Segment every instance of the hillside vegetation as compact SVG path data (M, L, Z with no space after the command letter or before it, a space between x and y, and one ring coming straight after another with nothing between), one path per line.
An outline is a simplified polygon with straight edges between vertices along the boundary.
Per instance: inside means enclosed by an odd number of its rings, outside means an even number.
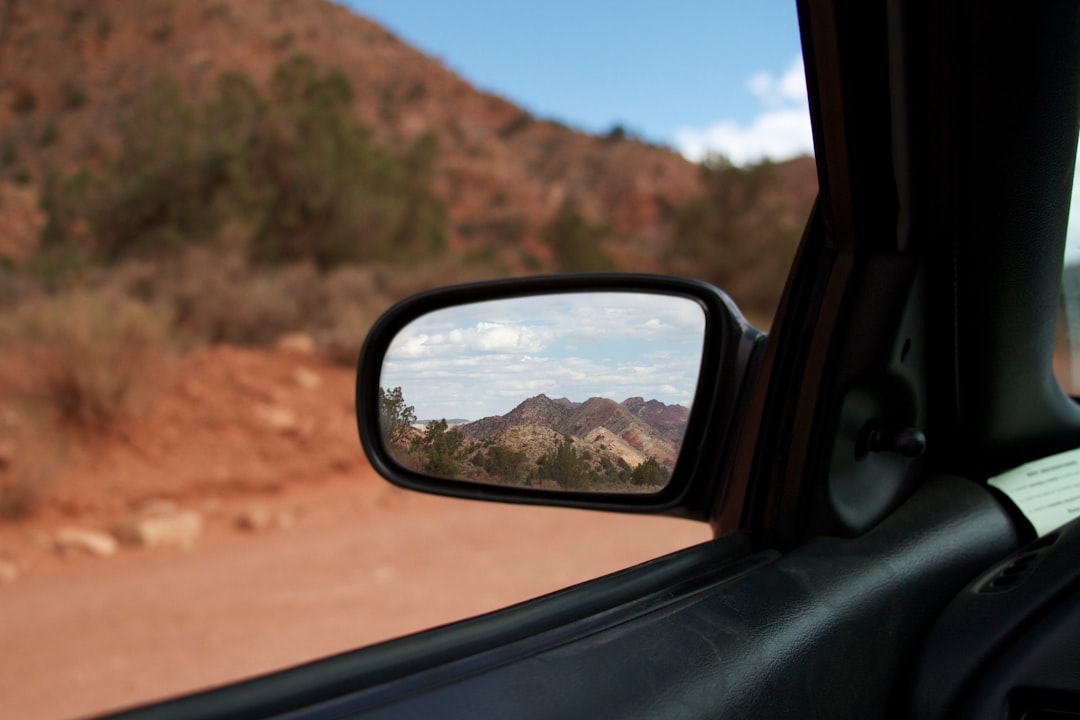
M90 259L114 264L134 256L162 264L162 250L177 256L194 244L263 264L309 262L324 273L339 265L381 263L447 280L538 272L616 269L690 274L721 284L760 322L770 315L817 185L810 159L738 169L718 158L701 167L616 127L600 137L578 133L556 120L537 118L499 97L477 91L433 59L414 50L379 26L325 0L147 0L134 5L118 0L7 0L0 7L0 220L19 229L0 240L0 253L11 264L53 273ZM42 211L30 219L18 187L33 190ZM27 262L33 246L49 257ZM404 290L431 283L423 276Z
M667 483L677 460L689 415L688 408L635 397L620 403L596 396L580 403L564 398L554 400L542 394L525 400L508 413L451 426L445 418L418 424L413 407L408 405L401 387L380 389L380 420L383 441L400 464L415 471L479 482L537 487L557 490L607 492L656 492Z

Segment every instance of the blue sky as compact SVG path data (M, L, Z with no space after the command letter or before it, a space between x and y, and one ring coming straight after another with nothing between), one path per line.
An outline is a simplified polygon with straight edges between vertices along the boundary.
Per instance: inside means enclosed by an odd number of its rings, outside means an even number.
M397 335L388 352L379 383L385 388L401 387L407 403L414 404L418 419L475 419L507 413L524 400L542 393L553 399L565 397L578 403L599 396L619 402L637 396L691 407L700 366L704 329L704 310L693 300L672 296L609 292L586 294L580 293L477 303L440 310L420 318Z
M523 3L491 0L341 0L346 5L380 23L407 42L439 60L479 88L504 96L540 117L556 119L583 130L600 133L618 125L648 140L674 147L697 159L708 149L721 150L737 161L756 160L767 154L777 159L812 150L800 60L800 47L794 1L722 2L704 0L568 2Z

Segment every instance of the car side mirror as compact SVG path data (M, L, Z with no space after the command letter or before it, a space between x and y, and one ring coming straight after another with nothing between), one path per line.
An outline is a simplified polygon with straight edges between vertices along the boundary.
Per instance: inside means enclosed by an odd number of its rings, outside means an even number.
M750 365L763 334L750 326L724 294L708 284L672 277L607 274L601 275L537 277L466 285L423 293L397 304L375 323L363 349L358 370L356 408L362 443L374 467L391 482L408 488L456 496L583 507L694 514L686 501L696 478L714 476Z

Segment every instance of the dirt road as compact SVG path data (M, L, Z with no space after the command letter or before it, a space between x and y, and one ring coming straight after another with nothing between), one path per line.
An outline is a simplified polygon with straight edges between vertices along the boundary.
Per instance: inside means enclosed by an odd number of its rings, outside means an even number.
M314 504L310 516L290 529L252 535L217 529L191 550L136 550L105 559L88 558L0 587L0 692L6 717L61 718L103 711L258 674L491 610L615 570L708 538L704 525L672 520L464 502L414 495L389 494L383 508L355 516L343 511L354 494L382 491L369 487L349 490L339 487L323 489L329 507Z

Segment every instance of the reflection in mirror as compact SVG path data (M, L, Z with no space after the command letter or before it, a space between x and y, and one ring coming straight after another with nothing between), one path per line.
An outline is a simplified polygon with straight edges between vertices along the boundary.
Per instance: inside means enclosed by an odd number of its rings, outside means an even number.
M383 441L398 463L420 473L461 480L562 491L640 493L658 492L667 484L679 453L697 384L705 330L705 312L694 299L667 295L610 291L543 295L462 305L429 313L408 324L391 342L380 375L380 430Z

